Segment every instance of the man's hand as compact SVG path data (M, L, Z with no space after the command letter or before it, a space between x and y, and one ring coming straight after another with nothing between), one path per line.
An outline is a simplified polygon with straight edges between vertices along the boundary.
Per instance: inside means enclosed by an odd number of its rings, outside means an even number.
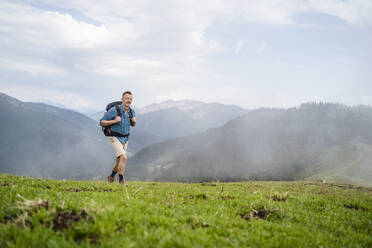
M134 126L136 125L136 117L133 117L129 120L131 121L131 125Z
M105 127L113 125L120 122L121 121L121 117L120 116L116 116L115 119L111 120L102 120L100 123L101 126Z
M120 116L116 116L114 120L116 122L114 123L119 123L121 121L121 117Z

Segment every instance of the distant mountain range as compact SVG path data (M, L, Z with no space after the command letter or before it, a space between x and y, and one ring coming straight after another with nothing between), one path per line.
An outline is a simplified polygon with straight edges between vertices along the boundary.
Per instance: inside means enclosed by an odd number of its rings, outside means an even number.
M79 113L72 111L55 107L40 103L29 103L20 101L4 94L0 94L0 110L1 114L0 127L0 168L1 172L11 173L38 177L69 178L85 179L95 177L109 172L113 162L112 153L109 146L102 137L99 136L99 130L96 123L89 118Z
M372 108L367 106L348 107L340 104L318 103L306 103L297 108L283 109L260 109L249 111L235 106L186 100L184 101L169 101L137 110L138 125L132 130L129 144L130 154L126 178L140 180L181 181L192 182L208 181L323 179L338 182L372 185ZM113 162L113 152L110 145L102 134L97 120L93 120L80 113L44 104L24 102L0 93L0 172L42 177L87 179L89 178L102 179L110 172Z
M74 111L41 103L23 102L4 94L0 93L0 108L2 115L0 121L0 172L6 172L41 177L66 178L87 178L98 177L110 170L113 162L113 150L103 135L97 120L93 120L82 114ZM138 126L132 129L129 145L129 152L130 156L146 146L166 139L173 136L183 136L201 130L200 125L191 120L190 116L173 108L155 112L148 112L144 115L138 114ZM214 115L213 109L210 113L206 110L205 116ZM182 119L184 123L179 124L177 117ZM229 113L230 116L234 116L238 113ZM216 111L220 114L225 105L220 110ZM226 122L227 117L220 118ZM207 128L207 124L203 124L203 128ZM185 127L185 123L191 125Z
M138 114L143 114L169 109L176 108L182 111L188 111L193 109L197 109L201 107L207 103L205 103L200 101L190 100L169 100L162 102L158 103L154 103L138 109Z
M153 141L149 141L148 145L154 143L170 138L186 136L194 133L201 132L213 127L221 126L230 120L243 115L250 111L233 105L226 105L218 103L206 103L198 101L188 100L170 100L164 102L151 104L142 108L135 108L137 116L137 125L134 131L136 133L147 133L153 137ZM98 120L102 117L103 112L95 114L89 116L94 119Z
M317 104L308 103L298 108L282 109L259 109L250 112L241 117L233 119L221 127L210 129L204 132L185 137L172 139L146 147L131 158L129 163L135 165L130 167L128 173L133 179L192 182L218 180L289 180L311 178L325 178L338 181L353 183L371 184L368 179L372 177L372 108L367 106L349 107L343 105L323 103Z

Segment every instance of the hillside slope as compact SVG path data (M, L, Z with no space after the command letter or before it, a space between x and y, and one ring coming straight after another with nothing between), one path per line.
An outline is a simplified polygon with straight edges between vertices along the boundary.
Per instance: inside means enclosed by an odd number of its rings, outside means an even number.
M0 93L0 110L1 114L0 125L0 171L3 172L40 177L63 178L89 178L103 175L108 173L113 162L111 147L101 134L98 124L82 114L73 111L62 109L39 103L26 103Z
M372 145L369 145L361 143L349 143L345 145L332 147L323 152L320 156L317 163L310 167L314 171L306 173L312 175L307 178L309 180L325 180L329 182L336 182L365 185L372 187Z
M153 104L145 107L143 109L139 109L139 113L137 118L138 124L136 127L138 131L145 131L157 136L167 138L181 137L204 131L210 128L222 126L227 122L239 116L243 115L250 111L233 105L228 105L217 103L206 103L194 101L181 100L179 101L168 101L157 104Z
M223 180L245 180L249 179L270 180L292 180L312 176L305 172L317 173L314 167L318 164L323 164L327 162L321 160L328 155L321 155L332 151L332 147L350 144L372 145L372 108L364 106L352 107L336 104L303 104L300 108L282 109L261 109L250 112L240 118L236 118L220 128L216 128L191 136L171 140L147 147L139 152L129 161L136 166L131 167L129 174L134 178L157 180L198 181ZM369 170L372 165L368 150L362 150L359 155L364 159L355 161L362 161ZM342 167L343 159L335 155L332 166ZM363 171L359 171L359 175L363 175Z

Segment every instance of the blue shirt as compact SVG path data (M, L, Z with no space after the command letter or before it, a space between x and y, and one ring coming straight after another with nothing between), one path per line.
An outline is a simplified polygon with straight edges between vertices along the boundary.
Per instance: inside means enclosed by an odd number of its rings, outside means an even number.
M128 112L124 112L122 105L119 105L120 110L122 115L121 120L121 122L115 124L110 126L111 131L117 132L121 134L125 135L130 133L130 124L129 109ZM100 122L103 120L111 120L115 119L117 115L117 111L115 107L115 106L111 108L110 108L100 120ZM121 143L127 143L129 138L129 136L125 137L117 137ZM135 116L135 112L132 108L132 112L134 118Z

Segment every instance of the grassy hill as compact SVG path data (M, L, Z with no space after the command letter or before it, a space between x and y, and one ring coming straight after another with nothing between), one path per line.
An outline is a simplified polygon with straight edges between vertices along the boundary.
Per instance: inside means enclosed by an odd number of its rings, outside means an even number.
M195 184L175 183L129 182L126 187L117 183L77 181L63 181L38 179L0 174L0 247L89 247L93 246L108 247L372 247L372 188L341 184L331 184L312 181L282 182L260 182L256 181L227 183L203 183Z
M307 177L308 180L325 180L329 182L333 182L364 185L372 187L371 177L372 179L372 145L351 142L345 145L331 147L322 153L317 163L309 168L313 168L312 172L308 173L312 176Z

